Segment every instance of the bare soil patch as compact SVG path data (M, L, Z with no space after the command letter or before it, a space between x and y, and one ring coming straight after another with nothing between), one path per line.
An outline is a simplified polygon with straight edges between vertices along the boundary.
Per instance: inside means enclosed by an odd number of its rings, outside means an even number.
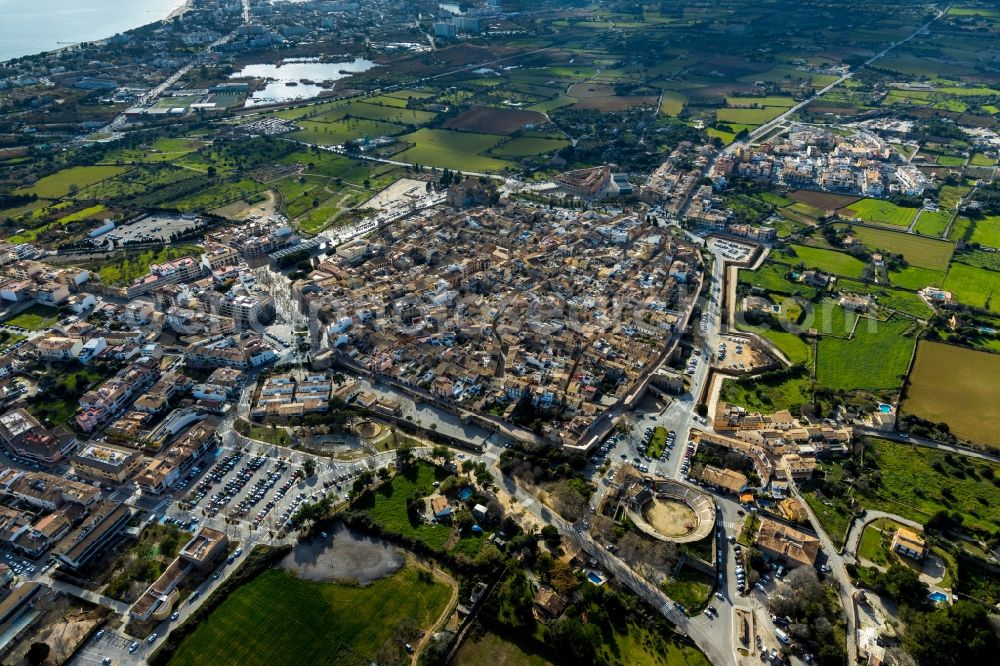
M692 532L697 526L698 519L695 513L687 504L674 500L655 500L649 506L645 513L645 518L654 529L661 534L668 537L677 537L686 535Z
M546 117L537 111L498 109L486 107L477 107L463 113L445 123L444 128L449 129L487 134L510 135L517 131L527 124L546 122Z

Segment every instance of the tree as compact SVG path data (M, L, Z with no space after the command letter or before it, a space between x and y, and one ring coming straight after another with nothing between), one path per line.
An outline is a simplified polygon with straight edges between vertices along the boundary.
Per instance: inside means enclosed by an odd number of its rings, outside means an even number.
M991 630L991 624L986 610L974 603L959 599L954 605L930 612L913 612L909 619L903 639L903 645L919 666L961 666L992 662L999 646L997 638Z
M384 467L378 468L377 474L378 478L383 481L388 480L390 474L388 469Z
M559 545L561 538L559 531L554 525L545 525L540 532L543 539L550 548L553 548Z
M316 465L315 461L311 458L307 458L303 463L303 469L306 478L311 478L315 473L316 469Z
M412 464L414 458L413 447L411 444L405 443L398 446L396 450L396 465L398 469L403 469Z
M47 643L41 642L35 642L30 645L25 657L27 663L32 665L37 666L45 662L50 653L50 647Z
M549 636L550 641L558 654L565 655L570 663L594 663L597 650L600 643L600 631L594 624L584 624L574 618L564 617L550 626Z
M445 462L450 461L453 457L452 453L445 445L435 445L431 450L431 457Z

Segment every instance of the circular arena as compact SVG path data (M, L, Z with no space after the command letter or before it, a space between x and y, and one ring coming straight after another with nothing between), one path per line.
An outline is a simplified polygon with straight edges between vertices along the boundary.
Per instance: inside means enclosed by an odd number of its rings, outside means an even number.
M629 517L639 530L650 536L659 540L677 543L688 543L698 541L710 535L713 531L716 514L715 502L710 495L692 487L672 480L658 480L653 483L653 493L644 496L641 504L629 506L626 510Z

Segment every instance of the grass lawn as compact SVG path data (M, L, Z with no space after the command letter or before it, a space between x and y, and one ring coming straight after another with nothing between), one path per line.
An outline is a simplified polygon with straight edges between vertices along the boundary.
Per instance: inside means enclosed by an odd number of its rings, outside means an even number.
M881 250L902 255L909 265L941 271L946 270L954 250L953 243L890 230L858 226L854 226L851 233L866 246L873 250ZM929 213L921 214L921 220ZM947 218L943 223L947 225ZM943 230L944 224L939 228Z
M835 299L827 297L813 306L812 310L808 313L802 324L803 328L815 328L820 335L845 338L849 336L858 318L856 313L846 311L839 305Z
M70 193L75 188L81 189L93 184L116 176L128 170L126 167L108 166L80 166L67 168L40 179L29 187L17 192L24 194L36 194L40 197L47 198L60 198Z
M459 666L547 666L552 663L542 656L531 651L531 646L518 644L511 640L507 640L492 632L476 635L474 631L471 636L465 640L455 656L454 663Z
M841 548L844 544L847 530L852 518L849 507L842 497L828 497L822 496L814 491L807 491L802 494L804 498L821 523L823 529L837 548Z
M637 624L629 624L623 630L613 629L613 640L603 642L601 653L607 662L631 666L709 666L710 662L702 652L692 645L664 636Z
M760 125L772 120L786 111L784 107L767 107L765 108L721 108L716 111L716 117L719 122L730 122L743 124Z
M774 292L786 295L798 295L810 299L816 292L815 288L796 282L791 281L786 275L789 271L788 263L780 263L776 261L768 261L756 271L741 270L739 274L739 282L769 292ZM792 261L793 257L787 260Z
M659 112L663 115L674 117L678 116L685 106L687 99L684 95L678 92L668 90L663 92L661 100Z
M667 428L658 426L653 429L653 433L646 453L652 458L659 458L663 451L666 442Z
M933 422L945 422L956 435L964 439L1000 447L1000 355L929 341L920 341L902 410Z
M194 245L177 245L175 246L166 246L157 250L147 250L143 252L101 263L95 270L105 285L122 285L130 283L136 279L148 274L150 265L167 261L184 256L200 257L202 247Z
M503 138L496 135L423 128L415 132L399 137L402 141L416 145L395 155L393 159L416 164L476 172L496 172L510 166L509 162L479 155L495 146Z
M801 245L793 244L788 247L794 250L795 256L784 254L775 256L775 260L795 267L800 263L807 269L817 269L829 273L851 277L861 277L866 267L865 263L846 253Z
M925 211L921 213L915 226L915 231L921 235L933 237L940 237L947 227L952 215L951 211Z
M1000 272L993 271L960 263L954 263L950 268L942 286L946 290L952 292L954 296L960 303L982 308L995 312L1000 312L1000 298L993 302L994 295L1000 296Z
M452 531L450 527L439 524L429 524L411 521L406 509L406 498L415 492L425 496L431 494L434 482L446 479L447 473L427 463L417 462L375 493L367 494L353 505L352 509L366 513L387 531L420 540L435 550L442 550Z
M849 208L841 209L841 214L850 217L858 217L866 221L894 226L905 227L909 225L917 211L917 208L901 207L886 200L872 199L862 199L851 204Z
M340 121L330 122L300 121L296 123L303 129L291 133L289 136L304 142L321 145L336 145L365 137L373 138L396 135L407 131L405 126L393 123L355 118L349 118Z
M5 325L17 327L30 331L37 331L44 330L50 327L59 320L59 310L55 308L35 303L19 313L3 322Z
M790 408L811 401L811 390L809 378L805 376L798 378L789 378L780 380L754 379L751 383L745 384L731 379L724 382L720 395L720 400L741 406L751 411L759 411L763 413L772 413L778 410Z
M689 614L697 613L708 602L714 588L714 581L710 576L689 567L683 567L678 575L664 582L661 587L662 591L673 600L683 605Z
M864 529L858 547L858 555L878 565L887 566L897 559L890 551L891 543L895 531L905 526L891 519L883 518L871 522Z
M963 197L968 194L971 188L967 186L951 185L942 185L938 191L938 205L943 208L954 209L958 207L958 204Z
M492 150L490 154L503 158L517 158L549 153L560 149L570 144L567 140L535 137L518 137Z
M899 318L891 318L884 322L865 318L860 320L855 330L854 337L849 340L839 338L825 337L819 342L817 364L817 381L823 387L848 391L859 389L871 390L886 389L897 389L903 384L903 376L907 372L915 343L914 339L903 335L911 326L911 321Z
M988 216L974 221L974 229L969 240L974 243L993 248L1000 248L1000 216Z
M972 462L939 450L875 438L871 438L868 456L880 473L881 483L866 494L857 496L867 508L889 511L922 523L942 509L962 513L966 526L994 531L1000 526L1000 487L982 475L987 466L993 475L1000 476L1000 465L983 461Z
M277 569L267 571L232 593L181 645L170 661L173 665L259 664L372 663L383 644L392 638L395 629L406 619L426 630L444 611L450 596L449 588L433 580L416 567L409 566L392 575L378 580L365 587L346 584L309 582Z

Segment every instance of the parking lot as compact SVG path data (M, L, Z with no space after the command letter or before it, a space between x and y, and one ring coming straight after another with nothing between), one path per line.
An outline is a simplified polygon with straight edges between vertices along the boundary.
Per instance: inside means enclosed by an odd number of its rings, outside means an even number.
M133 243L156 242L168 242L173 234L182 234L197 227L199 222L194 216L186 217L158 215L151 215L140 219L133 223L119 226L98 239L101 241L112 241L117 247L129 242Z
M290 528L289 519L303 503L319 501L325 494L335 501L345 501L355 478L366 470L373 472L392 461L394 454L383 454L352 462L341 462L296 453L296 462L289 458L237 449L222 449L214 462L209 461L183 479L178 488L181 492L177 511L164 519L192 528L198 523L198 516L227 518L230 522L244 523L253 528L265 526L271 529ZM314 477L306 480L300 463L312 458L316 466Z

